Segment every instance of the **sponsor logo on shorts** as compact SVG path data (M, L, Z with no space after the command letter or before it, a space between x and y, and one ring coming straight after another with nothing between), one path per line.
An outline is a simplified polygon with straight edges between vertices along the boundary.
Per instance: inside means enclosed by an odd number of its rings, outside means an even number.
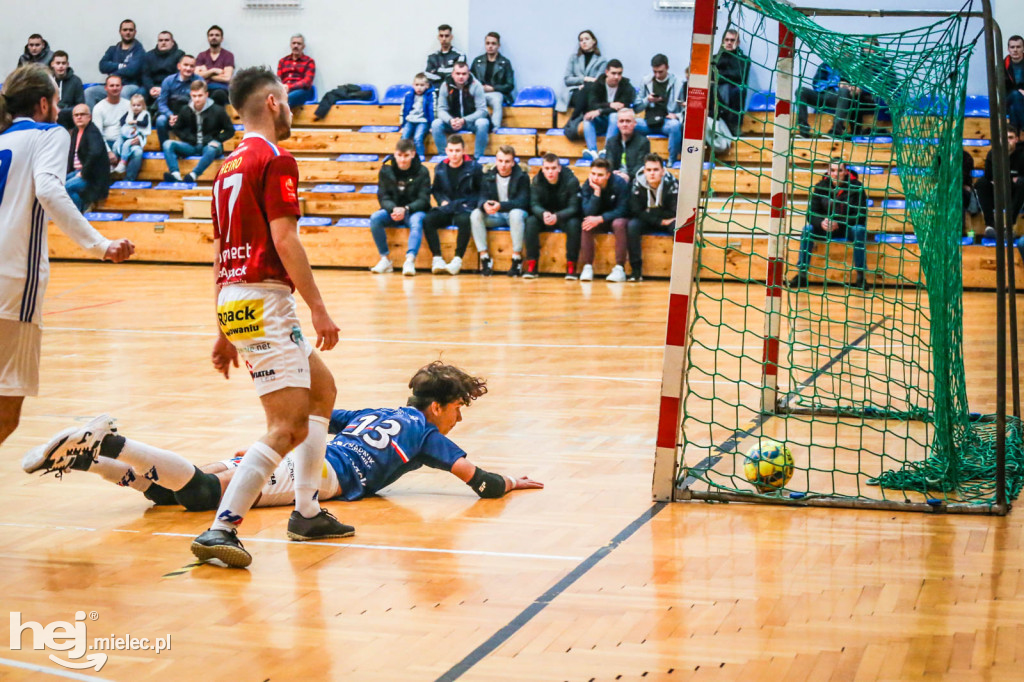
M217 316L221 329L229 341L234 341L264 337L265 335L263 319L264 313L264 300L242 300L228 302L218 307Z
M262 383L269 382L275 380L275 369L269 369L267 370L251 371L250 373L253 380Z
M256 354L271 352L272 348L271 344L266 342L261 342L244 347L239 350L243 353Z

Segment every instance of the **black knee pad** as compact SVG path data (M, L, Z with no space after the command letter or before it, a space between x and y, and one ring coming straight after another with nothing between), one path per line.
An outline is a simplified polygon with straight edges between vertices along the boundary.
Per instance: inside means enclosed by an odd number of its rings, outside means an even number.
M219 479L215 474L205 473L196 468L194 476L183 488L175 492L175 499L188 511L212 511L218 508L221 497L221 488Z

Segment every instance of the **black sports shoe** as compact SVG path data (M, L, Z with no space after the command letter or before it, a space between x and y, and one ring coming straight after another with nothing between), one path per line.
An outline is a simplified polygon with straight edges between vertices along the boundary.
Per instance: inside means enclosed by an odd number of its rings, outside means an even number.
M311 518L304 517L296 510L292 512L288 522L287 535L290 539L298 541L351 537L356 533L354 527L343 524L334 517L328 510L321 508L320 513Z
M237 537L236 531L230 531L209 529L192 541L191 550L194 556L201 561L207 561L214 558L218 559L230 567L239 568L245 568L251 564L252 556L246 551Z
M188 183L197 183L197 178L195 174L190 172L183 176L182 181Z
M519 277L523 275L523 264L521 259L513 258L511 266L507 273L509 277Z
M873 282L867 280L863 274L858 274L854 281L851 285L851 287L867 291L872 290L874 286Z
M493 276L493 262L491 258L487 257L488 258L481 258L480 263L480 274L483 276Z
M627 278L626 282L642 282L643 278L641 274L635 272L630 274Z
M806 273L800 273L795 276L787 283L789 288L795 289L808 288L808 278Z
M812 138L813 135L811 129L808 124L799 124L798 129L799 135L804 138Z

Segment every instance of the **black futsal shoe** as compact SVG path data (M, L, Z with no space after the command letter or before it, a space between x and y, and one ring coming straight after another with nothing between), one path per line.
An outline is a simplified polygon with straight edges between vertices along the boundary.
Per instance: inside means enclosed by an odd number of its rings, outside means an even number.
M251 564L252 557L244 548L234 530L229 531L210 529L198 536L191 544L191 550L195 557L203 562L212 559L218 559L230 567L239 568L245 568Z
M304 517L296 510L292 512L288 522L287 535L291 540L304 541L323 539L351 537L356 533L354 527L341 523L326 509L321 508L320 513L311 518Z

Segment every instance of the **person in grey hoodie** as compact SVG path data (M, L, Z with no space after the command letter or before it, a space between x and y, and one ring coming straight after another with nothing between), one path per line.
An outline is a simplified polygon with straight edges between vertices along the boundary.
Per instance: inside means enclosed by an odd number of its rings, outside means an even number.
M566 112L570 107L577 108L582 105L573 102L588 83L593 83L604 72L607 60L602 57L598 42L593 32L589 30L582 30L578 36L578 50L568 59L563 80L563 85L558 94L556 104L556 110L562 113Z
M19 67L27 64L40 64L44 66L48 65L52 59L53 53L47 41L39 34L32 34L28 39L22 55L20 55L17 64Z
M195 182L216 158L223 156L223 144L235 135L234 125L224 108L210 100L206 82L196 80L191 86L191 102L178 112L177 120L170 130L180 139L166 141L162 147L168 169L164 176L165 181L176 181ZM193 171L182 177L178 165L178 156L202 155L200 160Z
M444 150L446 146L446 137L448 133L475 133L475 157L478 159L485 154L490 125L484 90L478 81L472 77L469 65L464 62L459 62L454 65L451 76L441 86L438 97L438 112L431 126L431 131L437 150Z

